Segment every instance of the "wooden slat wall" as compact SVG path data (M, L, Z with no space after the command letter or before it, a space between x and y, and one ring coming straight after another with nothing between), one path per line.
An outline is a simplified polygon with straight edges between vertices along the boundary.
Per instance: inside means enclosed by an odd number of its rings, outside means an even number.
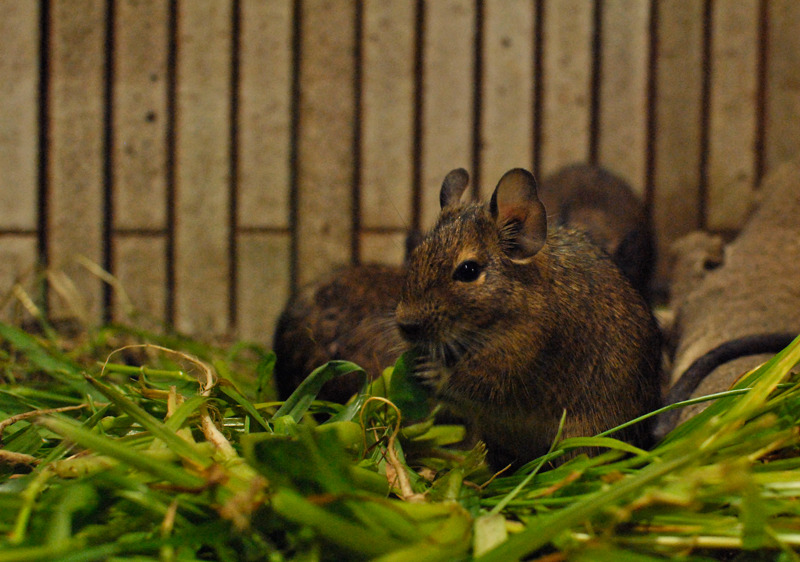
M540 4L542 11L542 75L538 77L541 82L541 118L537 124L540 128L538 173L545 175L553 172L560 167L573 162L589 160L591 155L591 133L593 97L596 93L592 88L594 74L597 70L593 56L594 20L596 5L592 0L545 0Z
M413 223L415 143L416 38L417 5L413 2L397 2L393 0L367 0L362 3L362 45L360 135L360 164L358 184L365 187L359 190L359 258L365 262L386 261L401 262L404 251L404 231Z
M627 178L649 204L661 246L696 227L732 233L742 225L764 174L800 152L800 7L793 0L248 0L0 0L0 316L19 320L22 302L11 289L17 282L35 304L56 318L76 315L89 322L132 321L149 326L170 325L195 335L231 334L268 342L278 313L293 289L344 262L402 262L406 229L430 227L438 213L438 186L448 170L462 165L472 172L475 194L485 197L506 168L525 165L541 176L574 161L599 162ZM119 281L112 287L101 281L101 267ZM35 270L36 263L48 267L48 283Z
M39 183L39 106L37 100L40 85L39 66L40 16L38 4L3 0L0 4L0 98L0 186L0 299L7 316L12 308L10 290L16 281L31 274L38 257L38 239L37 230L39 223L38 187ZM26 289L34 290L28 282Z
M50 295L61 297L50 299L52 313L57 316L74 313L84 320L96 322L102 320L104 304L103 289L100 279L76 261L82 257L105 267L104 245L105 221L104 175L106 170L104 156L106 103L105 8L103 0L54 0L47 15L49 31L47 61L48 100L46 105L47 125L46 184L45 188L47 237L46 254L48 265L67 274Z
M235 166L236 222L236 285L233 304L234 324L241 336L257 340L270 336L275 321L290 292L291 237L290 232L292 168L292 138L293 0L245 0L240 4L238 49L238 98Z
M170 137L173 124L171 111L169 70L171 14L167 4L159 0L116 2L113 25L112 122L109 156L111 160L112 184L113 233L112 268L126 294L115 294L112 316L115 320L125 321L129 312L125 297L129 298L140 314L136 322L165 318L168 291L167 234L170 230L168 193L171 183L169 162L171 151Z
M800 85L800 46L798 46L798 29L800 29L800 3L793 0L770 0L767 4L766 20L768 29L766 44L766 62L763 106L765 126L761 158L761 165L768 170L800 153L800 135L797 130L800 119L800 96L798 92Z
M650 5L640 0L605 0L600 22L600 37L602 49L599 54L598 93L597 140L596 159L627 178L642 197L648 180L648 132L649 100L648 93L651 48L650 35Z
M420 42L422 64L421 79L421 117L419 145L420 154L419 223L424 228L431 226L438 214L439 204L438 189L445 174L455 167L471 167L475 140L475 112L474 108L475 78L476 4L469 0L443 0L422 3L422 35Z
M530 169L533 165L534 97L535 26L537 14L528 0L495 0L484 3L483 10L480 93L481 97L479 132L480 138L478 163L478 185L483 187L482 197L489 197L489 190L508 169L522 166Z
M191 333L220 333L231 325L229 302L232 276L231 227L231 192L232 180L231 157L231 116L232 17L230 3L216 0L181 0L178 4L177 18L175 111L174 178L174 311L176 328Z
M758 121L757 99L759 71L759 0L740 0L736 2L715 2L712 9L710 88L709 110L707 226L716 230L735 229L744 220L750 207L755 180Z
M703 193L705 160L703 154L703 145L706 116L707 31L708 25L707 3L703 0L663 0L657 3L653 16L656 20L655 95L653 101L656 125L651 134L653 167L650 186L652 190L652 218L662 246L675 239L702 226L705 204ZM660 276L666 275L663 259L659 269Z

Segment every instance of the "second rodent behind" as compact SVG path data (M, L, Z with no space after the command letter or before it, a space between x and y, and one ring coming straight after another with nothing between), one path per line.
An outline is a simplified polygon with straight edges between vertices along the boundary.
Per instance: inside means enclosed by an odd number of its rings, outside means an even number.
M401 333L418 354L417 374L426 380L440 399L467 422L487 446L489 464L495 468L526 462L546 452L557 432L563 410L567 410L563 437L591 436L657 408L660 402L660 335L646 303L610 259L582 233L561 226L548 230L546 214L538 197L534 177L523 169L510 170L500 181L488 204L459 202L468 182L467 172L459 168L446 176L440 195L442 213L434 228L411 254L396 317ZM640 447L649 444L651 425L642 422L615 435Z
M600 166L585 164L572 164L564 167L545 177L539 187L539 196L548 213L548 221L587 232L594 243L606 251L615 263L639 292L647 297L650 290L650 281L655 264L655 238L644 203L634 191L631 185L620 176Z

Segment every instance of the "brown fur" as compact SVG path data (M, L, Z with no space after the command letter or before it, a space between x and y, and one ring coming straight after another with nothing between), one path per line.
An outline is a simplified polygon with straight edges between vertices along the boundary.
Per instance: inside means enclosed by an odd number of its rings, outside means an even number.
M286 399L313 369L332 359L348 359L364 368L371 378L377 377L384 368L392 365L405 347L393 321L393 311L399 299L404 273L401 267L377 265L360 265L341 268L324 278L304 288L289 303L278 321L273 348L277 356L274 378L280 400ZM330 381L321 389L319 399L344 402L358 391L362 378L354 373Z
M591 243L585 234L562 226L545 230L546 218L536 195L534 178L522 170L512 170L501 181L490 204L462 204L451 194L442 198L444 206L438 223L409 258L408 273L396 314L401 333L422 354L417 372L432 385L441 400L470 422L487 445L490 464L496 469L510 462L525 462L546 452L554 438L563 409L567 410L564 437L593 435L659 407L659 333L646 304L604 252ZM617 435L641 447L649 443L649 424L639 424ZM456 278L466 262L474 262L481 272L477 278L465 281Z
M631 187L624 179L601 167L583 164L574 164L563 168L543 179L539 192L542 201L548 212L548 219L554 224L559 224L586 231L595 243L607 252L637 290L646 296L655 263L655 240L644 204Z

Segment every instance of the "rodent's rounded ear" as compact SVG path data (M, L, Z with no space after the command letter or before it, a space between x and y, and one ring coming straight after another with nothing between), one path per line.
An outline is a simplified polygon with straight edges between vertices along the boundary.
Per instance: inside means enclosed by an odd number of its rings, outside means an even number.
M440 205L442 209L448 206L458 203L465 190L469 183L469 174L464 168L458 168L449 172L443 181L440 193Z
M530 172L519 167L506 172L500 180L492 196L490 203L490 212L500 230L502 243L507 254L514 260L525 260L534 256L545 244L547 233L547 220L545 208L538 197L536 180Z

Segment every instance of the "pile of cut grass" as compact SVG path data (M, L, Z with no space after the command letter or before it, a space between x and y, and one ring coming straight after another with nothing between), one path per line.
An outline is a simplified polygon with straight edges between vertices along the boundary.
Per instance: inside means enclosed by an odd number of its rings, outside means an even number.
M274 402L270 381L274 355L255 345L216 347L114 327L96 331L84 343L67 347L53 336L35 336L8 325L0 327L0 561L149 559L168 560L458 560L571 559L586 560L733 559L796 560L800 542L800 387L792 371L800 361L800 338L648 452L606 436L558 441L549 454L512 474L490 475L482 463L483 447L465 450L447 448L463 437L463 427L436 425L426 414L425 396L408 375L403 359L344 406L314 400L322 383L359 367L339 360L321 367L284 403ZM591 458L581 456L553 469L548 462L573 447L603 446L603 453Z

